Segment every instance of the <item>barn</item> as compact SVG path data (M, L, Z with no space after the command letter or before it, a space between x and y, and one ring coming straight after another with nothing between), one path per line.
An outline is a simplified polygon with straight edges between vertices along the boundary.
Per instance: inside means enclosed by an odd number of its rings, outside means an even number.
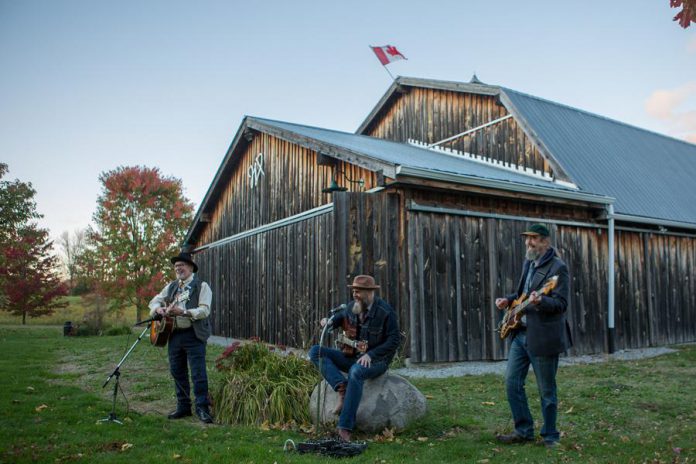
M696 340L696 186L696 146L590 113L499 86L484 84L474 77L469 83L397 77L354 134L249 116L243 120L199 208L185 238L184 247L195 252L201 277L210 282L214 293L212 320L215 335L244 338L257 336L266 341L304 347L317 340L317 322L332 307L349 299L347 285L355 274L372 273L382 286L381 295L396 308L405 340L404 352L414 362L431 362L505 359L506 347L495 331L501 316L492 302L515 286L524 252L519 233L534 221L549 224L555 245L570 267L572 292L568 315L575 343L571 354L589 354Z

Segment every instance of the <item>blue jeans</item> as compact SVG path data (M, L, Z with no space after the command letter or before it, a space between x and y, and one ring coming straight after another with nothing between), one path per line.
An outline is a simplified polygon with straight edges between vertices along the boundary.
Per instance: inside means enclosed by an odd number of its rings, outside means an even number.
M558 365L558 355L550 356L534 356L527 349L525 332L517 332L512 341L508 359L506 375L506 388L507 396L514 422L515 432L522 437L529 439L534 439L534 423L529 408L525 388L525 383L530 364L533 367L539 391L543 421L543 426L540 434L545 442L554 442L559 441L560 435L556 427L557 409L557 397L556 376Z
M189 374L190 366L196 408L202 408L206 409L209 405L208 392L208 384L205 360L206 354L206 344L196 337L195 332L192 328L184 330L174 330L168 342L168 351L170 367L170 372L175 382L175 388L177 400L177 409L185 409L190 410L191 406Z
M371 366L366 368L357 363L358 357L347 357L339 350L313 345L309 352L310 359L317 367L321 367L321 373L325 380L335 391L341 383L347 383L343 408L339 417L338 427L350 431L354 430L357 410L362 396L364 381L382 375L388 368L386 361L372 361ZM348 372L347 380L341 372Z

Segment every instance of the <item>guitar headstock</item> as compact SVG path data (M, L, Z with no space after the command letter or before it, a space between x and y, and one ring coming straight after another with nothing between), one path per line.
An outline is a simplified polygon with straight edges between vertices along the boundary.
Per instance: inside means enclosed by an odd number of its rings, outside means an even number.
M556 275L552 277L544 284L544 285L539 292L540 293L546 295L552 291L557 285L558 281L558 276Z

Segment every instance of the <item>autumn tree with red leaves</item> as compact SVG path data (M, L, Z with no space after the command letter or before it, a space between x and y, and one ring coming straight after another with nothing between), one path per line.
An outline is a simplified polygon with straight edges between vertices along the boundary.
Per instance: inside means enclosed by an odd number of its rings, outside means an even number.
M22 323L26 325L26 317L38 317L53 313L55 309L67 306L67 302L59 298L68 294L68 289L60 280L56 272L58 261L51 253L52 243L48 237L48 231L40 228L32 221L42 216L36 211L36 204L34 200L35 191L31 184L16 180L14 181L0 181L0 307L16 315L22 315ZM8 170L7 165L0 163L0 179Z
M670 8L677 8L681 7L683 9L672 19L678 22L681 27L686 29L690 26L691 22L696 22L696 0L670 0Z
M170 257L179 253L179 244L192 220L193 205L184 197L180 179L162 176L158 168L137 167L121 167L101 174L99 179L102 184L102 191L97 201L97 210L93 218L97 227L89 231L89 237L94 246L94 255L90 261L95 269L91 269L99 279L96 286L104 295L110 298L112 306L119 307L133 304L136 308L136 319L140 321L150 299L164 286L171 271Z

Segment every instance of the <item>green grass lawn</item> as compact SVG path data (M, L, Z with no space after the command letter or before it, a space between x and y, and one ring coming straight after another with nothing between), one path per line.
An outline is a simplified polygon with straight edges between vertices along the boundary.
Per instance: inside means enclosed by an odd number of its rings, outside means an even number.
M123 364L116 414L125 424L99 423L111 410L112 383L102 390L103 382L138 335L107 337L63 337L61 328L0 327L0 462L160 462L273 463L334 462L328 458L282 452L286 438L302 441L311 437L300 432L202 424L193 418L170 422L165 415L174 405L173 387L169 376L165 351L151 346L145 337ZM677 353L640 361L561 367L558 378L560 399L559 426L563 434L561 448L552 451L536 445L499 446L493 439L496 433L510 430L511 425L501 377L494 375L432 380L411 379L428 398L429 415L389 440L357 436L370 442L364 454L346 461L355 463L442 462L503 463L512 462L683 463L696 461L696 346L679 347ZM538 398L532 375L528 388L533 412L538 419ZM222 348L210 346L208 356L212 384L219 381L211 364Z

